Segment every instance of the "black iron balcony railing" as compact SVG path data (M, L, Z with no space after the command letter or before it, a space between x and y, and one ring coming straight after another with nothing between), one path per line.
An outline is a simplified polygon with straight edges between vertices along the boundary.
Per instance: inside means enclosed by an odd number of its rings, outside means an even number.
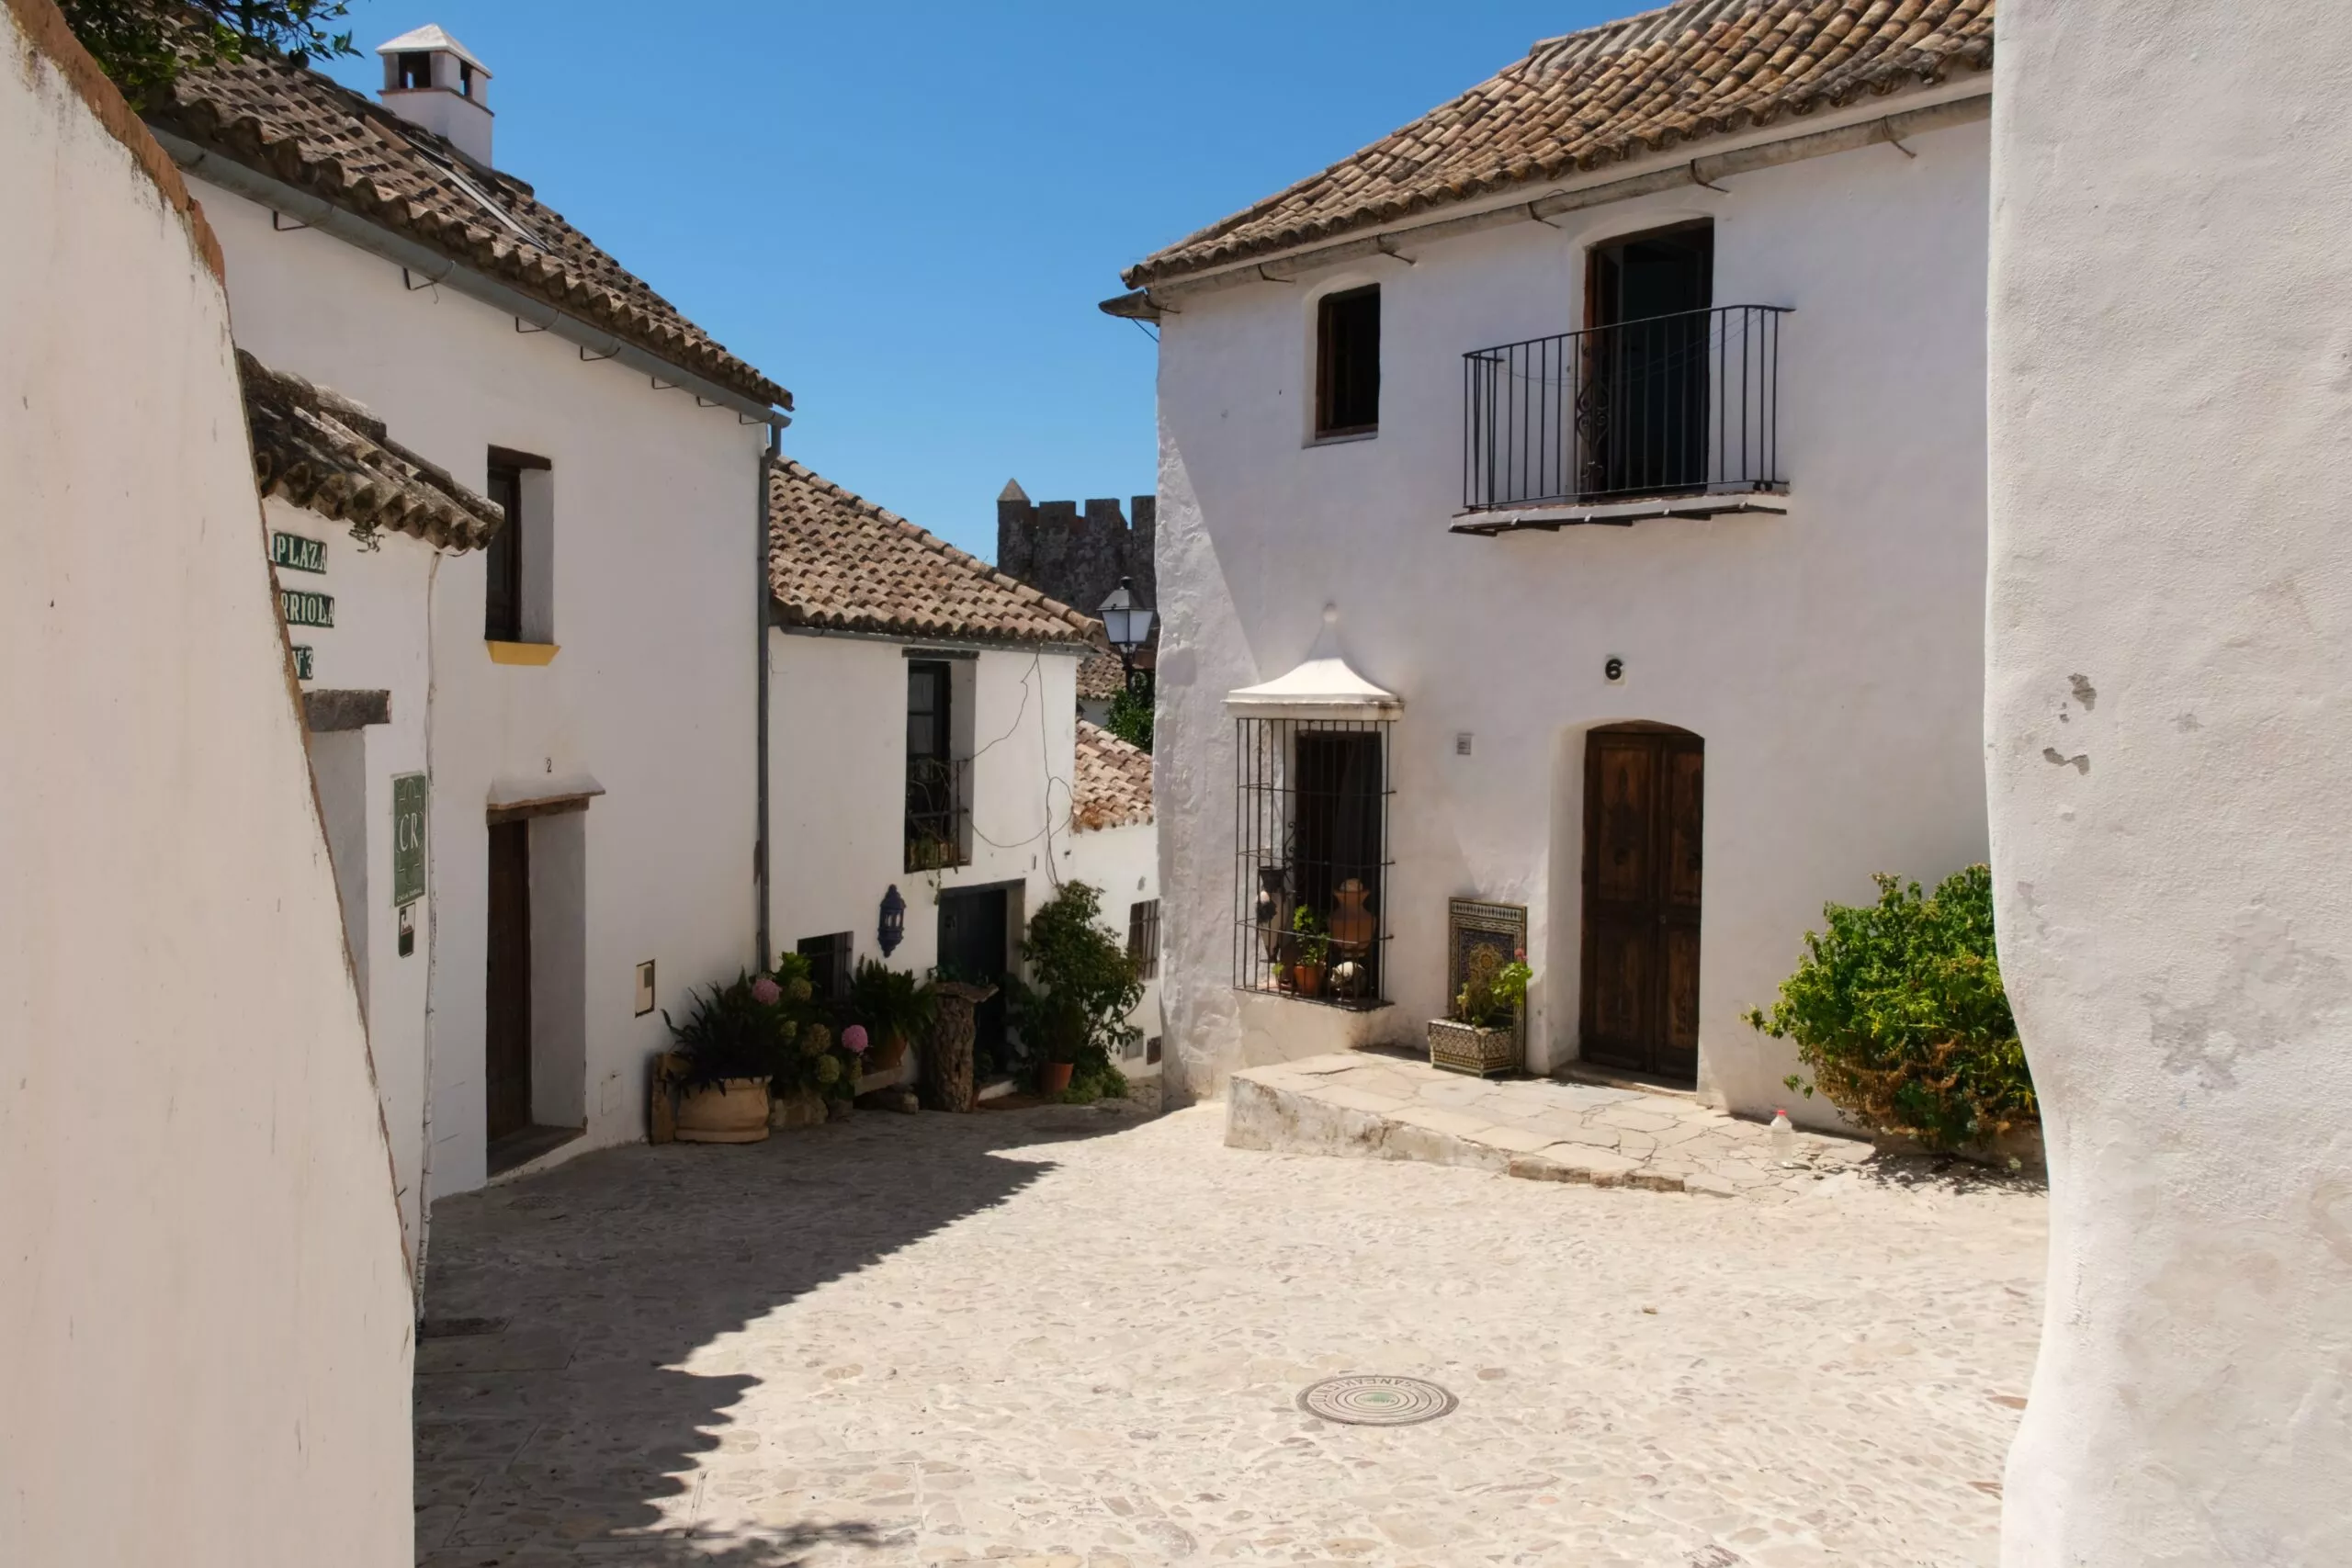
M1789 308L1744 305L1666 315L1475 351L1464 355L1464 510L1611 502L1644 497L1784 490L1779 464L1777 395L1781 321Z
M966 789L968 761L918 757L909 759L906 786L905 869L910 872L935 870L968 864L968 798Z

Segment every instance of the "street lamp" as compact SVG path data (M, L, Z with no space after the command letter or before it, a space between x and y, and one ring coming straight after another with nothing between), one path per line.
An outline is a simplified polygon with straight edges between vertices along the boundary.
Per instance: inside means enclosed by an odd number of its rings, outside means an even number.
M1134 604L1130 578L1122 576L1118 586L1100 607L1108 642L1120 658L1128 688L1136 686L1136 672L1132 655L1148 642L1154 617L1154 610Z

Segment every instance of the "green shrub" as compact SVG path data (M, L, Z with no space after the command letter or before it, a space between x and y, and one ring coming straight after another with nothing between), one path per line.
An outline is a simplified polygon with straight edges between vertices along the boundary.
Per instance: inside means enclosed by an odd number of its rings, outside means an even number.
M1112 1063L1141 1032L1128 1019L1145 991L1118 937L1100 921L1101 894L1087 883L1070 882L1037 910L1029 924L1022 952L1031 974L1028 982L1008 976L1010 1012L1026 1047L1047 1060L1073 1065L1072 1092L1087 1098L1124 1091L1124 1081Z
M1855 1121L1873 1132L1911 1137L1938 1151L1978 1145L2038 1120L2038 1102L1997 965L1989 869L1980 863L1955 874L1925 897L1918 884L1881 874L1879 901L1870 906L1826 905L1826 934L1807 932L1805 956L1769 1011L1749 1010L1745 1021L1771 1037L1793 1039L1813 1083L1791 1076L1785 1082L1810 1097L1816 1089Z

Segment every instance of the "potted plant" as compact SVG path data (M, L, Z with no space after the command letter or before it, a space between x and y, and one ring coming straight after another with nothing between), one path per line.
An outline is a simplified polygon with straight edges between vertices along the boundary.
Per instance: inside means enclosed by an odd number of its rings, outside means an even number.
M893 970L879 961L869 958L859 962L850 986L849 1011L864 1025L873 1042L861 1064L864 1075L872 1076L893 1072L899 1066L910 1042L927 1035L936 1012L937 1000L932 987L911 972Z
M1475 955L1467 980L1455 997L1452 1018L1430 1021L1427 1031L1431 1066L1482 1077L1521 1070L1522 1063L1521 1013L1531 972L1521 948L1508 964L1495 964L1493 950L1481 950Z
M736 981L698 995L684 1024L662 1013L673 1037L672 1086L680 1092L674 1133L680 1142L743 1143L764 1140L768 1134L769 1088L781 1065L789 1025L783 1009L784 993L772 977L743 973Z
M1128 1086L1114 1063L1140 1039L1141 1031L1130 1021L1145 989L1118 934L1101 920L1101 892L1086 883L1069 881L1031 918L1021 949L1029 977L1008 979L1010 1010L1023 1043L1040 1058L1038 1087L1048 1097L1076 1103L1125 1096Z
M1292 960L1292 974L1295 988L1301 996L1314 998L1321 996L1329 965L1329 940L1321 919L1309 906L1299 905L1293 913L1292 929L1295 941Z

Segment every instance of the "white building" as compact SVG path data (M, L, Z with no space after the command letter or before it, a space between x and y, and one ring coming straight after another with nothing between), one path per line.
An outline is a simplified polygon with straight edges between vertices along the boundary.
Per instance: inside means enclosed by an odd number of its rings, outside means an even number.
M2050 1160L2052 1259L2039 1362L2007 1476L2003 1562L2012 1568L2142 1564L2324 1564L2352 1561L2352 540L2343 505L2352 483L2352 267L2342 237L2352 223L2352 26L2335 0L2245 6L2220 0L2002 0L1991 310L1991 615L1985 727L2002 966L2041 1098Z
M1989 10L1953 0L1857 14L1790 0L1691 0L1558 39L1384 141L1143 261L1108 310L1160 323L1159 784L1171 1098L1214 1094L1234 1066L1379 1041L1416 1046L1449 998L1449 899L1521 907L1532 964L1528 1062L1656 1074L1749 1114L1784 1102L1794 1055L1741 1022L1792 968L1825 901L1867 901L1879 870L1933 881L1987 852L1981 753ZM1365 975L1311 1001L1285 987L1273 920L1303 903L1322 921L1342 912L1354 879L1378 925Z
M504 522L484 538L360 540L288 521L278 530L323 547L322 574L281 558L278 572L311 692L389 692L388 723L330 739L316 752L325 816L369 845L365 871L345 873L397 1172L413 1247L428 1201L538 1157L643 1136L649 1061L668 1041L659 1009L754 961L761 860L757 750L763 458L787 395L723 349L493 164L486 71L453 40L431 29L386 45L383 104L265 55L185 74L149 120L201 200L225 251L238 342L263 364L364 405L411 457L496 505ZM412 804L426 775L423 894L391 862L396 810Z
M987 978L1019 970L1019 944L1029 917L1065 882L1084 881L1102 890L1102 915L1142 962L1156 959L1159 874L1146 783L1139 810L1134 761L1077 716L1077 669L1100 643L1100 624L788 459L775 464L771 483L773 628L768 635L772 945L810 955L824 980L838 983L866 957L922 975L941 965ZM981 1008L977 1048L983 1063L1005 1055L1002 995ZM1157 1036L1158 995L1149 989L1135 1017L1147 1036ZM899 928L886 946L883 912L895 900ZM1148 1071L1141 1047L1121 1070Z
M173 166L46 0L13 0L0 17L0 1561L16 1568L294 1568L321 1562L393 1568L413 1562L411 1390L413 1308L381 1113L271 584L215 236Z

